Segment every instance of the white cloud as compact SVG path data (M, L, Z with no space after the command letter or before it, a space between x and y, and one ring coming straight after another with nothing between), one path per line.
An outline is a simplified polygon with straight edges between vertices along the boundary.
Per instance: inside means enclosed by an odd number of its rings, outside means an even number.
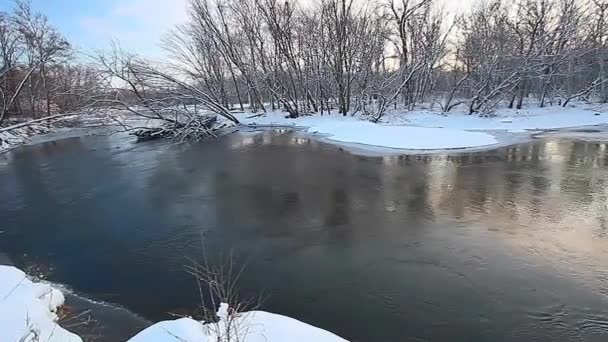
M113 40L118 40L124 48L153 56L161 54L159 46L162 35L178 24L187 21L187 6L188 0L117 0L111 6L108 12L93 16L87 16L81 17L79 22L85 34L92 41L82 42L86 47L99 48L106 46Z

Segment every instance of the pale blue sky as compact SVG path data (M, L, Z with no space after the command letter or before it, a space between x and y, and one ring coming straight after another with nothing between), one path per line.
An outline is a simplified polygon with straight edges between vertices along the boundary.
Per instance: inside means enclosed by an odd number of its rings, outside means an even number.
M118 40L123 48L152 57L161 57L164 51L159 47L161 36L177 24L185 22L187 18L187 6L188 0L32 0L32 8L47 15L52 23L66 36L73 45L85 52L107 47L113 38ZM468 7L472 0L442 0L448 10L452 11ZM11 8L14 4L12 0L0 0L0 11L5 11ZM298 0L305 3L311 0Z
M49 17L51 23L59 29L69 40L73 45L86 51L107 47L112 39L118 39L123 47L150 56L158 56L162 54L159 44L162 35L175 25L186 20L186 8L187 0L32 0L32 8L45 14ZM0 10L5 11L11 8L14 3L10 0L0 0Z

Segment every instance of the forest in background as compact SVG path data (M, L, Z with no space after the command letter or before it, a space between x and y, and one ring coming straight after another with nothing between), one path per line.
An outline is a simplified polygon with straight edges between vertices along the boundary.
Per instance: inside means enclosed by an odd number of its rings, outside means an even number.
M461 14L448 13L437 0L315 0L305 3L281 0L190 0L188 21L166 34L161 43L168 55L165 61L153 61L121 48L117 42L107 51L93 52L76 51L43 14L35 12L27 1L16 1L12 13L0 13L0 125L6 125L10 118L36 119L63 113L80 112L91 109L120 109L149 118L157 118L182 128L206 124L198 119L201 112L218 114L238 123L231 110L262 112L282 109L291 118L316 113L363 114L377 122L389 109L402 109L405 115L419 106L430 104L447 113L461 107L469 114L488 115L500 106L519 109L526 104L540 106L556 105L567 106L571 101L608 102L608 22L608 2L604 0L480 0Z

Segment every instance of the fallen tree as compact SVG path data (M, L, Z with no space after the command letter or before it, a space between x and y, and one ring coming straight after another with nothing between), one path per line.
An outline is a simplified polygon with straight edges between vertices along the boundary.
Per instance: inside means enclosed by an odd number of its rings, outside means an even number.
M175 65L154 65L149 61L114 46L112 50L94 57L106 89L103 94L94 100L95 105L114 111L122 112L127 114L111 117L124 131L129 131L140 138L146 140L157 138L170 138L182 141L187 139L196 140L214 135L218 116L233 124L239 124L238 119L232 115L226 107L197 85L196 81L184 73L182 67ZM142 119L145 123L142 127Z

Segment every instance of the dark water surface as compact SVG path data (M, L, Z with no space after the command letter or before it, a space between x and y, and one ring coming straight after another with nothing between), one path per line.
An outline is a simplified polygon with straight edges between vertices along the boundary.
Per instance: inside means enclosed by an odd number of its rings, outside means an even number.
M371 158L352 155L337 148L286 133L267 132L259 135L231 135L212 142L181 146L158 143L133 145L128 141L105 137L78 138L21 148L0 161L0 249L18 264L34 263L52 266L51 280L61 282L96 299L117 303L151 320L169 318L168 312L191 312L199 301L195 283L183 267L201 254L201 234L205 237L208 255L234 250L237 260L250 260L240 282L244 296L262 292L268 297L262 309L288 315L357 341L608 341L608 153L606 144L580 143L564 140L545 140L483 153L452 155Z

